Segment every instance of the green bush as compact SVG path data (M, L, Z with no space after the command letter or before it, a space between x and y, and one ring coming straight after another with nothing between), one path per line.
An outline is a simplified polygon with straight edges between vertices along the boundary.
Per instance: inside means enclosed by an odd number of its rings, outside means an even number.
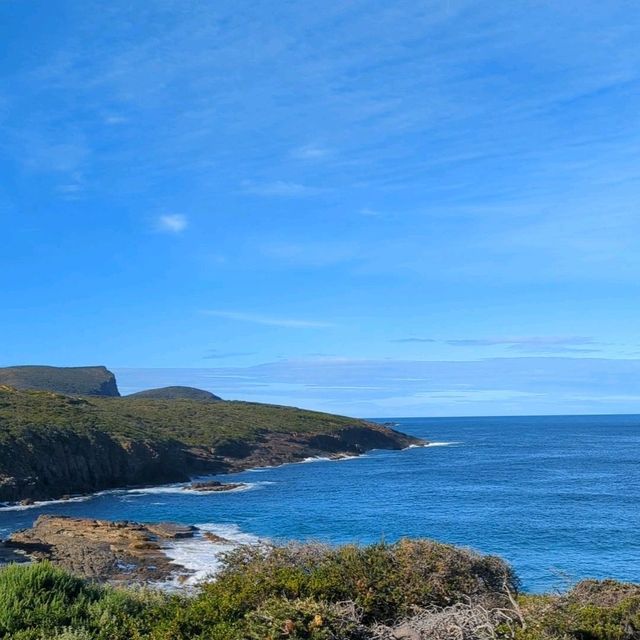
M500 559L425 540L419 541L404 540L394 544L381 543L365 547L350 545L339 548L310 544L302 545L294 544L281 547L242 547L229 553L225 558L226 566L216 581L205 586L202 593L193 606L199 618L212 620L237 619L277 598L289 600L311 599L323 603L336 603L352 601L359 611L363 623L391 622L409 613L413 608L449 604L463 598L506 603L505 588L517 592L516 580L510 568Z
M510 568L500 559L425 540L404 540L397 543L335 548L317 544L243 547L228 553L219 579L204 586L188 598L155 592L99 586L72 576L48 563L9 566L0 570L0 640L365 640L397 637L394 630L413 630L422 637L439 640L488 638L506 640L637 640L640 636L640 586L608 581L584 581L563 595L519 596L520 607L514 604L518 584Z
M610 580L600 581L588 580L580 583L567 593L560 596L530 596L523 598L523 609L528 622L527 629L519 632L518 640L637 640L640 636L640 586L621 583Z
M0 637L18 640L30 640L74 638L81 640L88 637L103 640L128 640L147 637L155 618L162 612L170 609L170 597L146 592L126 591L96 585L70 575L46 561L32 565L11 565L0 570Z

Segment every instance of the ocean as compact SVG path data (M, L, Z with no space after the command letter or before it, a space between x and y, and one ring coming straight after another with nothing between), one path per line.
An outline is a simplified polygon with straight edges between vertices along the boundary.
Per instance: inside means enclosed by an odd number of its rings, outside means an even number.
M272 468L251 470L217 479L249 483L248 489L210 494L184 491L181 485L105 492L82 500L0 509L0 536L29 525L42 513L148 522L165 520L196 524L236 542L303 540L327 541L331 543L393 541L401 537L426 537L502 556L512 564L526 591L539 592L565 588L577 580L590 577L640 581L640 416L565 416L557 417L411 418L380 420L395 423L399 430L430 440L431 446L399 451L374 451L362 457L335 461L319 459ZM197 579L217 567L216 547L201 539L175 543L169 552L178 561L199 570Z

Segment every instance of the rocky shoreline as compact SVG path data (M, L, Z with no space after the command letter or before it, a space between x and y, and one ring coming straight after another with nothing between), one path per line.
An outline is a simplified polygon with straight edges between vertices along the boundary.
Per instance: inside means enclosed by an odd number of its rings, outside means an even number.
M131 521L113 521L65 516L39 515L32 527L14 532L4 541L0 541L0 566L11 562L48 561L84 578L106 583L128 585L143 585L187 582L194 571L172 561L167 552L170 544L177 541L198 538L211 544L228 547L233 542L209 531L200 531L197 527L166 522L145 524ZM184 485L183 490L205 493L225 492L246 488L248 484L240 482L223 482L216 480L198 480ZM324 457L337 460L355 456L340 452ZM23 506L38 506L31 500L22 500ZM65 496L64 499L73 500L77 496Z
M197 527L166 522L149 524L126 521L112 521L62 516L40 515L31 528L14 532L0 547L0 563L15 561L49 561L80 577L112 584L151 584L172 581L185 582L193 572L183 566L172 561L167 552L169 544L198 537L213 545L227 545L230 541L209 532L201 532Z
M354 434L351 429L338 435L316 436L312 443L307 439L288 434L273 434L245 457L237 458L229 456L210 462L211 466L202 460L195 468L202 475L209 473L219 475L242 472L248 469L258 468L275 467L285 464L298 463L315 458L324 458L333 460L356 457L375 449L391 449L400 450L413 446L425 446L429 442L394 431L380 425L374 425L381 427L380 436L368 434L370 440L365 444L358 442L364 437L362 433ZM149 482L114 484L110 486L100 486L87 491L69 492L69 487L61 487L58 491L51 489L46 492L0 502L0 506L8 507L23 506L36 506L40 502L72 500L87 497L104 490L128 490L154 487L174 483L187 483L184 489L206 492L226 491L243 488L244 483L219 483L207 481L200 482L189 477L183 471L178 477L171 473L164 477L155 478ZM388 438L386 430L393 434L393 438ZM0 475L0 489L3 482Z

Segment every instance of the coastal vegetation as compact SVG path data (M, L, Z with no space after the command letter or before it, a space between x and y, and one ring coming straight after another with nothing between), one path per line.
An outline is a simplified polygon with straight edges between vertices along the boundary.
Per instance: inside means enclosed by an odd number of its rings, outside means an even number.
M34 365L23 365L10 367L0 367L0 385L5 385L20 389L46 390L69 395L112 396L119 396L116 379L113 373L103 366L73 367L58 367Z
M640 586L607 581L583 581L563 595L518 595L518 581L510 567L501 559L425 540L403 540L393 544L381 543L366 547L350 545L338 548L315 544L240 547L226 555L221 573L190 596L147 590L114 588L79 579L46 562L27 566L13 565L0 570L0 638L17 640L123 640L148 638L152 640L304 640L571 640L635 640L640 628Z
M166 387L149 389L134 393L127 396L129 398L149 398L169 400L186 399L208 401L221 401L220 397L208 391L192 387L184 386L170 386Z
M53 498L75 493L84 493L121 486L187 481L191 475L232 471L251 467L279 464L319 455L358 454L374 448L398 449L423 442L384 426L352 418L288 407L243 402L135 397L106 397L65 395L48 391L22 390L0 385L0 501Z

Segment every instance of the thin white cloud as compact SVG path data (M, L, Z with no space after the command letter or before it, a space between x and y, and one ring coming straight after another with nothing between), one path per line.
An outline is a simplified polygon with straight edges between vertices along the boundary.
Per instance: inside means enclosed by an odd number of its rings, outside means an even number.
M606 358L518 356L468 361L375 360L340 358L315 358L279 360L246 366L216 366L199 369L157 369L116 371L122 388L133 390L169 384L181 384L209 389L224 397L287 404L360 416L386 416L447 415L451 416L561 414L638 413L640 394L640 359L610 359Z
M359 210L360 215L368 217L380 217L382 214L378 211L369 207L364 207Z
M467 347L490 346L505 346L512 350L527 352L585 352L597 352L599 343L590 337L580 336L534 336L524 337L506 337L471 339L457 339L447 340L446 343L452 346Z
M186 229L188 225L188 221L187 217L181 214L167 214L159 216L157 223L158 229L161 231L171 233L180 233Z
M202 311L207 315L241 322L245 322L269 326L289 328L326 328L334 325L326 322L266 316L259 314L222 310L206 310Z
M210 349L203 357L203 359L220 360L230 358L241 357L255 355L255 352L240 352L222 351L215 349Z
M111 114L104 117L104 123L108 125L116 125L125 124L129 122L129 118L121 115Z
M298 183L279 180L265 183L255 183L247 180L243 184L244 191L251 194L272 197L303 197L315 195L322 193L323 189Z

